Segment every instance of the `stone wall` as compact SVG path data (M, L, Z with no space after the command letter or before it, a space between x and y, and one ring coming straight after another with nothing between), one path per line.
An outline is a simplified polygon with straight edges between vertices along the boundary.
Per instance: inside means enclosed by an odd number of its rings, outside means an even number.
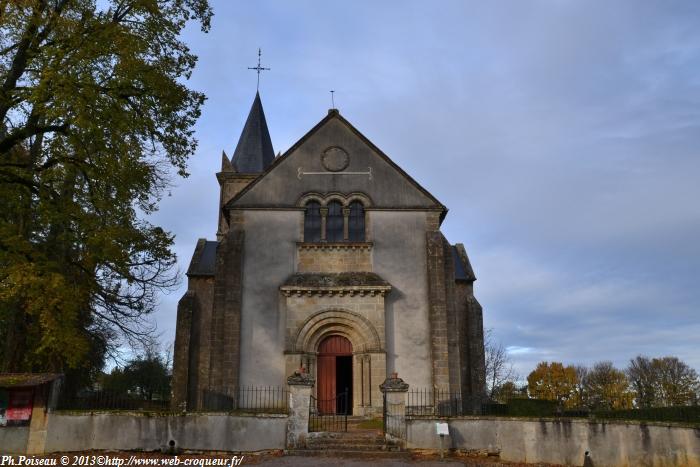
M285 359L284 352L286 319L283 304L284 298L278 289L295 271L296 242L300 239L299 219L303 217L303 212L292 210L250 210L239 213L244 217L245 235L245 245L243 251L242 304L240 343L241 347L240 364L240 384L258 386L280 386L286 384Z
M485 364L483 318L483 314L481 306L474 296L474 279L464 246L458 242L455 246L461 261L472 277L457 281L454 288L454 294L456 329L458 330L458 347L461 377L461 391L462 395L478 396L483 394L486 386L485 377Z
M214 277L188 277L188 289L178 303L174 361L172 409L177 410L199 408L202 391L209 387L209 379L211 348L211 325L213 301Z
M374 211L368 209L373 241L373 271L392 286L392 290L385 299L386 351L387 364L386 375L396 371L413 387L432 387L430 328L428 309L426 238L427 218L430 213L415 211Z
M432 387L445 391L450 389L457 392L458 386L453 389L450 385L449 350L448 339L448 305L454 305L451 301L452 297L447 296L447 281L454 283L454 276L447 278L445 274L446 268L446 263L452 261L452 256L445 256L444 237L439 230L426 232L427 262L430 332L431 357L432 369Z
M329 273L352 272L359 271L368 272L372 271L371 257L372 243L335 243L331 244L315 243L299 243L297 255L298 260L297 271L301 273L311 273L324 272Z
M242 293L241 288L243 269L243 247L245 240L245 233L240 223L234 218L231 223L229 231L219 243L216 255L215 275L211 321L210 343L211 347L208 388L217 391L226 391L239 385L240 349L242 302ZM199 386L205 386L203 381Z
M0 454L24 454L26 451L29 434L29 426L23 427L0 427Z
M585 453L589 451L594 467L614 466L619 467L643 467L700 466L700 429L657 423L648 423L577 420L465 417L446 420L407 420L407 448L440 449L440 441L436 433L435 422L449 422L450 435L444 444L446 448L469 451L499 453L502 460L516 462L564 464L569 465L583 465Z
M253 451L283 449L285 447L287 415L238 416L219 414L191 414L179 416L173 415L158 416L139 414L113 414L103 413L81 414L53 413L49 417L45 449L46 453L94 450L137 450L148 451L157 450L174 440L177 447L190 450L215 451Z
M351 343L354 356L353 361L353 414L358 415L373 413L381 413L381 396L378 385L386 378L384 305L384 295L379 293L337 294L290 294L285 297L285 308L287 317L286 360L286 372L290 374L301 366L305 367L312 376L317 379L316 351L320 342L329 335L335 334L345 336Z

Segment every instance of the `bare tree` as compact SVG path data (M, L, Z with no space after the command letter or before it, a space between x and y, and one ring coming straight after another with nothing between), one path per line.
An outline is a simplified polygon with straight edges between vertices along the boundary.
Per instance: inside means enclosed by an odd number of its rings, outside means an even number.
M485 335L485 371L488 397L492 399L496 397L501 387L506 383L513 383L517 376L507 351L501 342L496 341L493 333L493 329L487 329Z

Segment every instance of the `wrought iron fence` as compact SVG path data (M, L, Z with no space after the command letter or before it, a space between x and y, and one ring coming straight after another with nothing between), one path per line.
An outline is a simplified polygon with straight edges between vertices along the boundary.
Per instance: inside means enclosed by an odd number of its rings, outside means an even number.
M106 410L115 411L171 411L170 388L154 392L149 392L129 390L121 391L110 391L92 388L75 391L62 391L58 399L56 409L61 410L92 411ZM277 413L283 414L288 412L288 390L284 387L260 386L249 386L236 388L223 392L202 390L199 406L193 406L192 411L213 412Z
M458 392L431 388L427 389L417 389L411 390L407 393L406 408L406 416L409 418L432 417L450 417L466 415L483 415L487 409L485 406L488 402L484 397L478 396L463 396Z
M451 417L469 415L509 416L514 417L559 417L659 421L673 421L691 423L700 423L700 406L694 404L682 406L647 408L635 408L633 400L625 399L625 403L610 398L611 402L606 405L600 404L592 408L584 406L580 407L568 407L558 401L529 398L525 396L510 398L500 402L489 400L485 397L473 396L464 397L459 393L439 389L430 388L426 389L413 389L408 392L406 398L406 418Z
M124 392L113 392L101 390L83 390L73 394L66 392L62 393L57 400L57 410L78 410L82 411L109 410L146 411L169 411L170 399L157 396L150 398L145 397L141 394Z
M235 388L227 391L219 391L203 390L201 396L201 406L200 411L209 412L231 412L236 411L250 413L288 413L288 407L289 392L287 388L274 386L248 386Z

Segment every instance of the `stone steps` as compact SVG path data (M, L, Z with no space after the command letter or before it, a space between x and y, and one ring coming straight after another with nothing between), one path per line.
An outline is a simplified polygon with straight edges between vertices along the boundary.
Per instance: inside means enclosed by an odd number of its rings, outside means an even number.
M307 446L306 450L333 451L339 450L360 451L398 451L401 449L396 446L391 446L380 444L376 444L372 445L368 444L350 443L346 443L342 444L311 445Z
M287 452L291 455L308 456L319 456L377 458L387 457L394 458L410 458L410 454L402 450L400 446L385 439L384 435L376 430L361 430L358 429L346 432L320 432L310 433L307 439L307 447L303 449L298 449Z
M405 459L411 459L411 454L406 451L391 451L369 450L338 450L340 449L328 450L300 449L295 450L289 450L285 451L285 455L296 456L319 457L363 458L382 458Z
M373 440L351 439L326 439L322 440L307 440L307 446L312 447L321 447L325 448L330 447L341 447L347 445L368 446L373 447L375 446L380 447L388 445L385 441L380 439Z

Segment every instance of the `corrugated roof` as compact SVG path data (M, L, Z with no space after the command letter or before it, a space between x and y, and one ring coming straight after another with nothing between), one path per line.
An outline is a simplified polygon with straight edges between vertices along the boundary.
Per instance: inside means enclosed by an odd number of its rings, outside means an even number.
M255 98L232 158L231 163L237 172L244 173L259 173L264 171L273 161L275 157L273 148L264 113L259 94L256 92Z
M0 375L0 387L4 388L27 387L35 387L50 382L63 376L62 374L50 373L5 373Z
M187 276L213 276L215 272L216 253L218 242L216 241L208 241L204 239L200 239L196 247L187 272Z

